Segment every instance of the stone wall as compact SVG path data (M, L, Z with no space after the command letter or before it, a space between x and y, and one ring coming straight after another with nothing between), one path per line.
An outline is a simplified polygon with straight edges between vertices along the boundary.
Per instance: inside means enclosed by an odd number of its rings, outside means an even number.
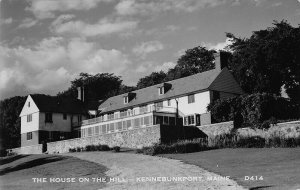
M258 129L246 128L242 128L237 130L238 134L242 136L253 136L270 137L274 136L283 137L296 137L300 136L300 121L295 121L291 122L279 123L277 124L272 126L267 130Z
M213 124L211 124L200 126L196 126L209 137L211 137L224 134L228 134L230 133L232 128L233 128L233 121L228 121L230 122L225 122Z
M87 145L99 145L97 144L107 145L111 147L116 146L131 148L141 148L145 146L150 146L155 143L159 143L161 138L160 125L152 125L154 126L149 126L125 131L99 135L89 137L72 139L68 140L47 143L47 152L51 154L52 153L62 153L69 152L69 148L85 147Z
M9 154L10 153L23 154L41 154L42 152L42 146L41 144L37 144L39 145L26 146L18 148L10 149L7 150Z

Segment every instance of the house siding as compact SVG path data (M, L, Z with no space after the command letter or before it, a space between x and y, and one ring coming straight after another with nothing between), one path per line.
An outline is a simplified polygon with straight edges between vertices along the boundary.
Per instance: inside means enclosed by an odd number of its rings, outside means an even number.
M21 145L22 147L27 146L35 145L39 144L39 131L32 131L32 138L31 140L27 140L27 131L26 133L22 133L21 136Z

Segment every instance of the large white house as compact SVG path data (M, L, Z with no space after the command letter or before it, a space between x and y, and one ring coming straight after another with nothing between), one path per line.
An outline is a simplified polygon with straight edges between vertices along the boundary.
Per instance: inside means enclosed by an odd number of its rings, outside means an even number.
M76 99L69 99L50 96L44 95L28 95L26 101L20 114L21 122L21 147L40 144L44 142L48 142L60 140L69 138L75 136L71 134L76 128L80 127L82 120L87 118L86 115L87 111L86 111L85 107L81 101Z
M98 108L99 117L87 120L83 120L80 133L82 137L128 130L145 126L160 124L167 125L174 125L179 122L186 126L192 125L197 126L211 123L211 117L207 110L208 104L217 99L226 98L243 94L242 90L232 75L227 68L223 68L220 59L219 53L215 58L215 69L178 79L134 91L109 98L102 103Z

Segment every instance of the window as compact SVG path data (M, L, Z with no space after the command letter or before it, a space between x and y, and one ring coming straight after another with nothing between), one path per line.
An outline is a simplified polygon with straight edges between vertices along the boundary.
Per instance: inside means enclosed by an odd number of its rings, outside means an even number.
M53 122L52 119L52 113L46 113L45 116L45 122L52 123Z
M144 125L148 125L146 126L150 125L150 118L148 118L152 116L145 116L144 119Z
M131 126L131 120L127 120L126 123L127 121L127 128L128 130Z
M193 103L195 102L195 98L193 93L192 95L188 95L188 104Z
M28 102L28 107L30 107L30 102Z
M111 113L107 114L107 119L110 120L114 119L114 113Z
M94 128L90 127L88 129L88 136L92 136L93 134L93 130L92 129Z
M105 125L100 126L102 127L102 133L106 133L107 129L106 131L106 125L107 127L106 123Z
M171 100L169 98L167 101L167 105L170 106L171 106Z
M184 118L184 125L194 125L195 123L195 119L194 115L190 115L185 117Z
M123 130L127 130L126 121L124 121L122 122Z
M63 120L67 120L67 114L63 114Z
M158 107L163 107L163 102L158 102L156 103L155 104L156 109Z
M120 117L122 118L127 116L127 111L123 110L124 111L120 111Z
M129 100L128 96L124 96L124 104L126 104L130 101Z
M110 123L109 126L109 130L110 132L114 132L115 127L114 124L115 123Z
M165 94L164 93L164 87L162 86L163 87L158 87L158 91L159 95Z
M140 109L140 114L145 113L149 110L148 109L147 105L143 106L141 106Z
M32 138L32 132L28 132L27 135L27 140L31 140Z
M122 121L121 121L117 123L117 127L118 131L121 131L122 129Z
M32 114L28 114L30 115L27 115L27 122L31 122L32 120Z
M96 126L95 125L94 130L95 135L99 134L99 127L101 126Z
M134 121L134 127L136 128L140 126L141 125L140 122L140 118L135 118Z

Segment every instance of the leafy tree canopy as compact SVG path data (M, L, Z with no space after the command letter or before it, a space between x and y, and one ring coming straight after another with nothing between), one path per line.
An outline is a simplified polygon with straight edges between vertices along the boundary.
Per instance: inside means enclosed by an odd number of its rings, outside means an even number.
M214 69L214 56L215 50L208 50L204 47L198 46L191 49L186 50L185 54L180 57L177 62L176 67L172 68L166 73L162 71L158 72L152 72L151 74L140 79L137 84L137 88L142 88L153 85L172 80L192 75L198 73L213 69Z
M230 33L227 34L233 43L229 47L233 53L231 63L231 67L235 76L244 90L249 93L264 92L280 95L282 85L291 99L296 101L300 101L300 28L291 26L290 24L285 21L277 22L275 21L272 27L266 29L253 32L250 38L239 38Z
M105 73L101 73L93 75L86 73L80 73L79 78L74 79L76 80L71 81L71 87L67 90L58 94L58 96L68 96L76 98L77 96L77 88L79 87L83 87L84 85L85 91L85 97L89 100L96 100L105 99L111 96L112 96L116 95L120 93L124 93L134 89L133 87L129 87L122 84L122 81L119 76L115 76L114 74Z

